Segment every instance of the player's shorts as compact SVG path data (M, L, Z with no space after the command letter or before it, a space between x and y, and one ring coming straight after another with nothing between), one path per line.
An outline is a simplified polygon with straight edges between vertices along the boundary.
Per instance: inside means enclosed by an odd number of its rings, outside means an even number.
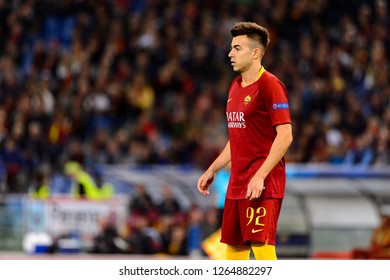
M266 242L271 245L275 245L276 241L277 224L282 204L282 199L264 198L258 198L260 199L250 200L245 199L241 200L236 200L226 199L224 207L221 238L221 242L231 245L248 245L253 242L258 243L264 243Z

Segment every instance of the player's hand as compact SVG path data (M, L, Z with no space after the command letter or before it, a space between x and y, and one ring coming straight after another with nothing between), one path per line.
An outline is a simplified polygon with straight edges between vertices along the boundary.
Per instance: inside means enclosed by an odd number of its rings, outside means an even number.
M198 179L197 187L198 191L204 196L206 196L210 194L209 189L210 186L214 180L216 174L208 170Z
M246 199L252 200L256 199L260 197L262 193L265 188L264 183L264 179L254 176L250 181L248 185L246 197Z

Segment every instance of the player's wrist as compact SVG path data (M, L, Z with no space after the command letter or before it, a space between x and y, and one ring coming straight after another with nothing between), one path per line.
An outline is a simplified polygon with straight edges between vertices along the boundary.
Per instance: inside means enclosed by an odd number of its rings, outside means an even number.
M255 173L254 177L255 177L260 180L265 180L266 176L267 178L267 173L263 172L262 170L259 170Z
M209 169L208 168L206 172L211 173L209 174L213 176L217 173L216 172L211 166Z

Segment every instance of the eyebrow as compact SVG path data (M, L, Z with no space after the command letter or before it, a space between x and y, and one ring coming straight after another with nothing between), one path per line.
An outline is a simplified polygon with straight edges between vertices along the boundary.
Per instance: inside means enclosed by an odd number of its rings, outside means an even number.
M235 44L237 45L233 45L232 44L231 49L239 47L243 47L239 44Z

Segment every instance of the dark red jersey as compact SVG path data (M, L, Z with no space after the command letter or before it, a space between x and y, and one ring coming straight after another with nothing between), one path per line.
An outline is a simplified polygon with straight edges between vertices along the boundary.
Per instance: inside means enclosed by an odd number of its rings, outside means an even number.
M229 185L227 192L227 198L232 199L244 199L246 194L248 183L267 157L276 134L275 126L282 124L291 123L287 90L281 81L271 73L264 71L257 81L245 87L241 87L241 76L233 80L229 92L227 103L226 112L231 152L231 173ZM282 198L284 195L286 179L284 157L268 175L265 180L266 189L262 192L262 197L277 198Z

